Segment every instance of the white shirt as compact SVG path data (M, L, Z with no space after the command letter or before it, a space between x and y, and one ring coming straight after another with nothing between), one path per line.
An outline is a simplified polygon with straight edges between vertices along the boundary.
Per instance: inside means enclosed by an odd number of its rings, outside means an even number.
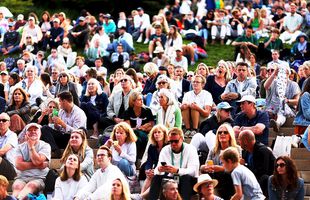
M56 180L55 184L55 188L54 195L52 199L53 200L72 200L77 193L79 191L88 184L87 179L86 180L85 176L81 176L80 180L78 181L76 181L71 178L65 181L61 181L59 176Z
M118 167L111 164L103 170L102 169L98 169L93 175L87 185L83 186L85 187L79 191L76 195L79 199L89 199L93 200L102 199L109 199L109 195L111 190L112 184L113 181L118 178L124 180L124 183L128 183L123 174Z
M4 136L0 136L0 149L4 147L4 146L8 144L12 146L12 148L8 151L7 152L4 156L14 167L15 163L15 158L16 160L15 151L16 153L15 149L18 145L18 141L16 133L15 133L8 129Z
M149 15L144 13L142 16L138 15L135 15L134 18L134 28L136 28L136 29L140 27L140 30L143 30L150 26L150 19ZM142 23L141 28L140 25L141 21Z
M181 61L177 61L175 58L171 60L171 64L173 64L175 66L180 66L185 70L183 71L188 72L188 62L186 57L182 56L182 60Z
M85 76L86 75L86 71L90 68L86 65L84 65L80 68L77 66L75 66L69 70L69 72L75 75L75 76L80 78L81 77Z
M212 108L213 103L213 99L211 94L207 91L202 89L200 93L196 95L193 90L185 93L184 96L182 103L185 103L190 104L195 102L200 108L204 108L206 106L211 106Z

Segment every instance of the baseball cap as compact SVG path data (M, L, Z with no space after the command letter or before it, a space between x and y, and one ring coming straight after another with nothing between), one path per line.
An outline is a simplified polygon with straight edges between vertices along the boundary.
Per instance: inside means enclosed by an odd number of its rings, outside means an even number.
M60 22L59 18L56 18L52 21L55 22L60 23Z
M246 101L250 102L255 103L256 101L255 97L251 95L246 95L241 98L242 99L238 101L236 101L240 103Z
M144 10L142 7L138 7L137 10L137 11Z
M84 21L85 19L85 17L81 16L79 17L79 21Z
M19 14L17 17L17 20L23 20L24 19L24 15L23 14Z
M8 75L8 71L1 71L0 74L4 74Z
M232 108L228 102L221 102L217 105L217 109L223 109L228 110L232 109Z
M27 125L25 129L27 132L29 128L34 127L38 128L39 130L41 127L42 126L36 123L31 123Z
M178 47L174 50L179 51L183 52L183 51L182 47Z
M30 20L35 21L35 18L31 16L27 19Z

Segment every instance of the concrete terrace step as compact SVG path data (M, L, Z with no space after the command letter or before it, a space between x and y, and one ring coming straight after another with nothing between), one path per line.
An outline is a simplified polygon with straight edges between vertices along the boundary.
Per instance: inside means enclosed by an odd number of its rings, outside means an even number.
M305 183L310 183L310 171L299 171L300 177L303 178Z
M305 183L304 186L304 191L305 189L304 195L306 196L310 196L310 184L309 183Z
M275 137L279 135L280 136L290 136L294 134L294 127L281 127L279 131L280 132L276 132L272 129L274 128L269 128L269 137Z
M294 160L308 160L310 157L310 151L309 151L305 148L292 148L291 151L291 158ZM310 166L309 167L310 169Z
M310 196L304 196L304 200L310 200Z
M298 171L310 171L310 160L294 160Z

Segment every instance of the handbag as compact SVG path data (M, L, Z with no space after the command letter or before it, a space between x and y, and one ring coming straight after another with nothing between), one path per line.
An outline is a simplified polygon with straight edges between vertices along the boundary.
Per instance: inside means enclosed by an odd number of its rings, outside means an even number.
M273 151L274 156L277 158L280 156L289 156L290 158L291 150L292 137L290 136L277 136L276 139L274 146Z

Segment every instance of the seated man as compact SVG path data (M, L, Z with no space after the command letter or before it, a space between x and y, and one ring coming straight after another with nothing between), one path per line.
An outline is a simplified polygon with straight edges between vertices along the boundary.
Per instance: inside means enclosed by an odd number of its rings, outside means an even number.
M29 123L25 128L26 132L25 137L25 142L21 144L17 147L16 156L16 169L19 170L15 181L12 186L13 192L13 196L19 199L26 199L28 194L30 193L34 194L40 191L45 187L44 180L49 170L49 162L51 158L51 149L50 145L40 140L41 133L40 129L40 125L33 123Z
M183 199L190 199L191 197L193 185L197 182L196 178L199 172L199 160L197 150L191 145L183 142L183 131L178 128L172 128L168 134L168 140L170 141L170 145L164 146L159 155L158 165L155 169L155 175L152 180L151 186L150 187L149 200L157 200L160 192L160 188L163 178L174 179L178 181L180 194Z
M269 124L269 118L268 114L264 111L257 110L255 106L255 99L256 98L251 95L246 95L242 97L242 99L238 102L240 102L241 112L235 117L234 126L233 128L237 137L242 130L251 130L255 135L256 141L260 142L268 146Z
M162 26L160 24L156 24L154 28L155 28L155 34L153 34L150 36L150 40L148 48L149 50L149 54L150 58L153 58L153 52L156 47L164 47L166 42L166 36L162 31Z
M245 31L245 34L237 38L231 45L236 47L235 52L235 57L236 59L237 55L240 51L240 47L241 45L245 45L250 49L252 53L255 53L257 50L258 46L258 42L256 37L253 33L253 27L250 26L249 25Z
M274 129L274 131L278 132L280 127L285 123L287 117L295 117L295 110L298 104L299 99L300 95L300 89L297 83L289 79L290 69L288 65L278 64L273 64L274 70L272 74L268 78L264 84L267 93L266 100L266 110L269 114L270 118L270 124Z
M204 77L200 75L195 75L193 78L192 84L193 90L186 93L185 93L180 109L181 107L182 117L186 128L185 137L191 137L195 135L197 133L200 122L207 118L210 114L213 103L213 99L211 94L207 91L203 90L206 81ZM191 127L191 123L192 125L192 130Z
M4 175L8 180L12 180L15 178L16 174L15 167L14 168L15 162L15 148L18 144L17 135L9 129L10 125L10 119L9 115L5 113L1 113L0 116L0 168L0 175Z
M43 40L43 45L42 49L46 51L47 45L51 46L49 47L51 48L55 48L56 50L58 46L62 44L64 34L64 30L60 25L60 20L57 18L56 17L53 21L53 26L46 34Z
M124 68L128 68L129 66L129 54L126 52L124 52L122 44L118 44L117 48L117 52L114 52L111 56L112 69L116 70L116 69L124 67Z
M14 22L11 22L7 25L9 26L9 30L4 34L3 43L1 48L2 53L5 55L12 53L19 50L20 35L19 34L14 28Z
M246 95L252 95L254 98L256 95L256 90L257 84L255 80L248 77L249 73L249 68L247 63L241 62L237 64L236 70L237 78L233 79L229 81L225 88L225 91L222 93L221 98L223 101L227 101L233 108L231 113L234 118L235 114L239 112L239 110L236 103L237 100Z
M124 114L125 110L127 110L129 106L129 97L130 95L133 91L134 86L134 81L128 75L124 75L126 76L121 77L120 81L122 89L122 90L117 92L109 98L109 103L107 107L107 117L101 118L99 124L103 130L109 126L114 125L123 121L124 121Z
M88 25L85 20L85 17L82 16L78 18L79 23L69 31L68 37L70 41L71 44L75 44L76 46L80 48L84 48L89 38L89 30Z
M112 181L118 178L124 180L123 183L127 183L127 181L124 176L123 174L118 167L113 165L111 162L112 157L112 153L110 149L106 146L102 146L98 149L96 158L98 166L100 167L93 175L86 186L76 194L74 200L81 200L88 199L86 200L102 199L102 195L108 196L111 191L112 183Z
M250 130L245 130L240 132L238 139L240 145L243 150L242 157L248 168L253 172L259 183L264 194L267 195L268 193L267 188L268 190L268 180L269 176L273 174L275 158L271 150L266 146L255 139L255 134Z
M56 156L61 156L60 148L62 149L66 148L67 145L70 138L70 132L75 129L82 127L86 128L86 116L83 110L77 106L73 102L73 97L71 93L66 91L61 93L58 95L59 101L60 110L58 116L53 115L52 120L54 124L54 128L46 125L42 127L42 133L41 139L46 142L50 144L52 151L56 153Z

